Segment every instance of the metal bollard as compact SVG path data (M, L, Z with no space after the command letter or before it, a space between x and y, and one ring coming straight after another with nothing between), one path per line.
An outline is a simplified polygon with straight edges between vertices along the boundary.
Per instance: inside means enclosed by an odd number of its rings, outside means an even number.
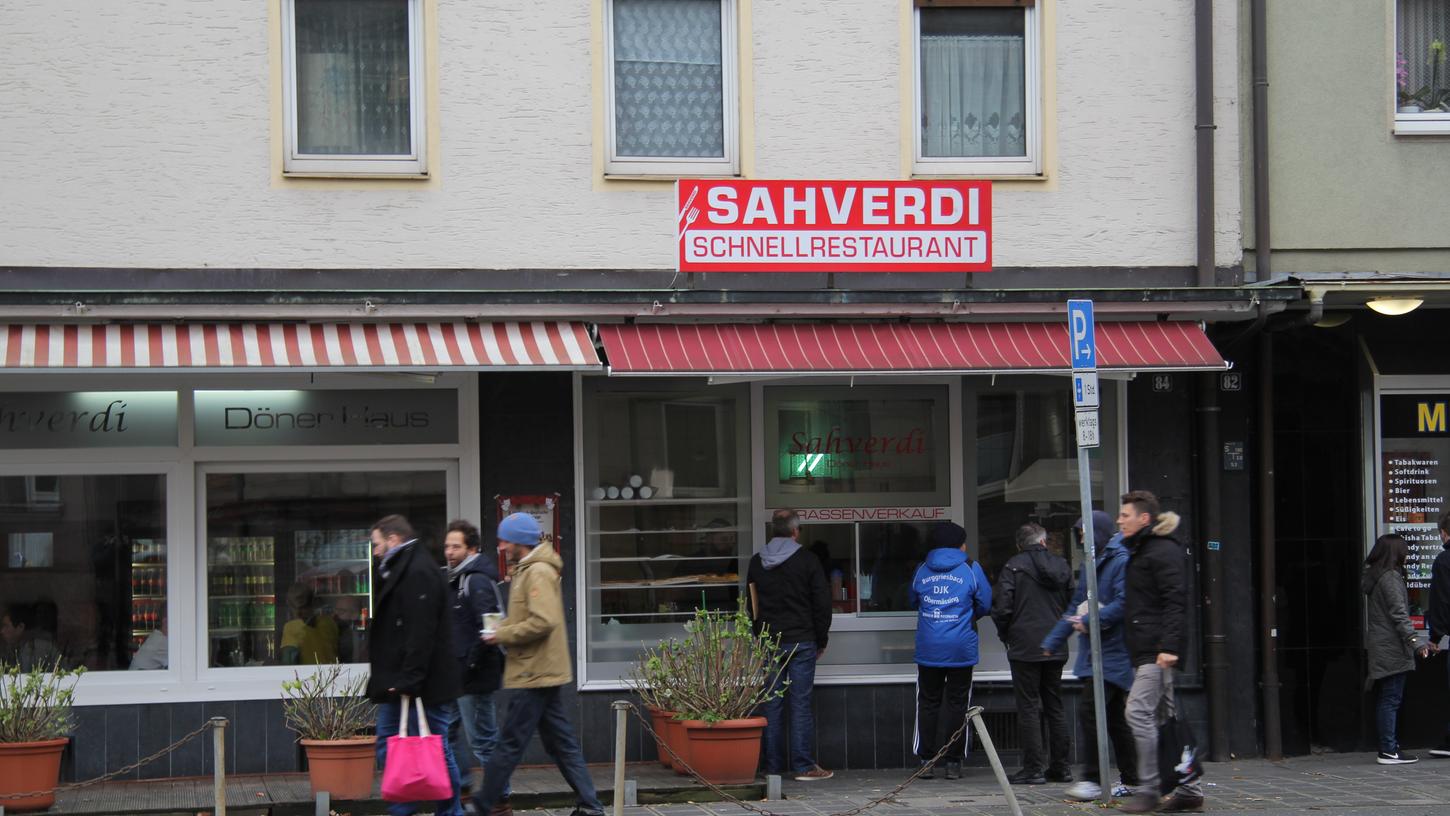
M766 776L766 799L772 801L777 801L782 799L782 776L777 774L770 774Z
M315 816L330 816L331 812L330 801L330 792L323 791L315 794L315 809L314 807Z
M215 816L226 816L227 810L225 773L225 732L229 721L224 717L214 717L210 719L213 732L214 758L213 784L214 812Z
M967 716L972 722L986 751L995 775L1007 799L1010 811L1015 816L1022 816L1022 812L1003 767L998 756L993 743L982 718L983 708L979 706L975 706L968 710Z
M625 763L627 748L627 715L631 707L629 701L617 700L611 703L616 715L616 731L615 738L613 816L622 816L624 810L626 797L625 784Z

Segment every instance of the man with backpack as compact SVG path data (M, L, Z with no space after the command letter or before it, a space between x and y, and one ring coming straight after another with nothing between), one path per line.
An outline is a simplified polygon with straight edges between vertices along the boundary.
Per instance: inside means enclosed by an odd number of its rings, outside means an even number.
M471 790L480 789L483 770L498 740L498 726L493 694L501 685L504 661L502 652L497 646L482 643L483 615L501 613L496 560L491 553L481 554L480 530L466 520L455 520L449 524L444 542L444 552L452 597L454 648L459 662L463 692L458 699L461 726L476 764Z
M974 623L989 613L992 601L991 587L980 565L966 556L966 529L946 521L933 528L929 536L933 547L910 583L911 603L918 611L914 657L918 670L914 751L924 766L936 756L943 742L965 726L970 700L973 670L978 661L978 637ZM951 742L944 756L946 779L959 779L968 736L965 732ZM932 767L921 772L921 778L934 778Z

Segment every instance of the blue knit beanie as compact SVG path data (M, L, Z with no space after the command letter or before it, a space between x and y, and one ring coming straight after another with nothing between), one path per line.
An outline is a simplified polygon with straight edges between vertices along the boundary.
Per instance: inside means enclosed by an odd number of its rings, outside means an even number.
M498 526L497 539L515 544L533 547L541 543L542 531L534 517L526 513L519 512L511 514L502 520Z

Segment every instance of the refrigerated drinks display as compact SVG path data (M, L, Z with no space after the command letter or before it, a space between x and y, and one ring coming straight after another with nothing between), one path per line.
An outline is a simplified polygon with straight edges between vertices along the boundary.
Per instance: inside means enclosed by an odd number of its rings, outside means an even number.
M166 545L164 539L144 538L131 539L130 554L130 651L133 655L153 632L162 631L165 626L166 608Z
M371 614L371 551L370 532L367 528L326 530L310 529L296 531L294 535L295 573L297 582L311 589L317 607L331 612L338 628L337 659L346 662L360 661L365 653L366 627Z
M277 648L276 636L275 545L273 537L212 537L209 542L209 583L208 590L211 651L217 664L235 666L275 663Z

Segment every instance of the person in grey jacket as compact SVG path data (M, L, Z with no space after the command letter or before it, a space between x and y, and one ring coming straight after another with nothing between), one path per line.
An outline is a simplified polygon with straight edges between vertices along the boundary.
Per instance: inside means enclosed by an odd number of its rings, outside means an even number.
M1404 538L1395 534L1385 534L1377 539L1366 560L1361 586L1367 598L1368 629L1366 635L1366 647L1368 654L1368 684L1373 683L1377 689L1377 722L1379 741L1378 763L1385 765L1411 764L1419 758L1400 752L1396 734L1397 718L1408 674L1415 669L1415 656L1427 657L1434 647L1419 635L1409 618L1405 570L1410 548Z
M1068 649L1044 651L1042 643L1066 610L1071 594L1071 567L1063 558L1046 549L1046 529L1031 522L1020 527L1015 535L1018 552L1002 567L992 594L992 615L1000 638L1007 648L1017 706L1022 768L1008 779L1014 784L1030 785L1072 781L1070 735L1061 696L1061 680ZM1043 739L1044 723L1049 741L1044 752Z

